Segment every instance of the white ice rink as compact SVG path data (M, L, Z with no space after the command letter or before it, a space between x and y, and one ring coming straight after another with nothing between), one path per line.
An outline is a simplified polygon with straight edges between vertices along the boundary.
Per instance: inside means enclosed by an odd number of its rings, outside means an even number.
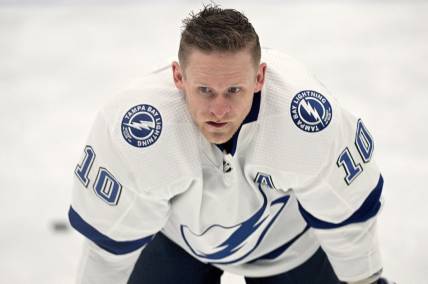
M169 62L176 54L181 21L191 9L199 9L201 1L136 1L78 1L11 1L0 0L0 178L0 283L73 283L80 250L80 236L71 230L60 232L53 231L53 222L66 221L73 171L81 156L85 140L96 111L106 99L132 84L151 69ZM344 105L363 118L375 139L376 158L385 179L384 195L386 202L380 217L380 235L386 275L401 284L415 284L428 283L428 125L428 2L424 1L272 1L218 2L245 12L252 21L264 45L285 51L306 63ZM225 284L244 283L239 277L227 274L223 279Z

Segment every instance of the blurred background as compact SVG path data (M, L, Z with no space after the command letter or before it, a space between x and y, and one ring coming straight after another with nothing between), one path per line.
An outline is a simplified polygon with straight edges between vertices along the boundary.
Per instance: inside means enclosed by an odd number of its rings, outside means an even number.
M74 168L82 156L84 144L96 112L107 99L132 85L148 72L170 62L176 55L182 19L192 10L198 10L202 5L202 1L64 1L45 0L10 1L0 0L0 181L0 283L73 283L80 252L81 237L68 227L67 216ZM249 17L259 34L263 46L279 49L303 61L344 105L363 120L375 138L375 156L385 179L384 195L386 202L379 221L385 275L399 283L428 283L428 227L427 216L428 190L426 182L428 177L428 131L426 125L428 117L428 74L426 65L428 61L428 3L424 1L333 1L259 1L222 1L217 4L242 11ZM239 277L226 273L223 284L243 284Z

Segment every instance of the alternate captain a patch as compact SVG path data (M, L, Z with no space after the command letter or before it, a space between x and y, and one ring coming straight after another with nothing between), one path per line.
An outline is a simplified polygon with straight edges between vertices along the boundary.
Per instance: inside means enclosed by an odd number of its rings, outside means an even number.
M130 144L136 147L147 147L155 143L159 138L161 134L162 128L162 118L160 112L154 107L150 105L144 104L140 104L129 109L124 116L122 120L121 126L122 134L125 140Z
M296 94L292 100L290 110L292 118L296 126L302 130L311 133L320 131L327 127L330 122L332 118L332 109L330 104L328 100L321 94L315 91L310 90L306 90L300 92Z

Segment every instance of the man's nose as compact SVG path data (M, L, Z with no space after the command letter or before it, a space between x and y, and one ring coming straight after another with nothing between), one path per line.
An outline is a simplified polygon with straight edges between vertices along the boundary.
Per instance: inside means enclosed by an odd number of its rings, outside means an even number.
M215 118L220 119L224 118L230 111L231 109L230 104L223 96L219 96L214 99L213 100L210 105L210 109L209 110L211 115L215 116Z

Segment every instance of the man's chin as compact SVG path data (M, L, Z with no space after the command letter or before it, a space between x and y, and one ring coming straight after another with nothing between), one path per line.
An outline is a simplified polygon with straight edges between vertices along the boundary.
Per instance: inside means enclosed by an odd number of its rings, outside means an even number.
M233 135L234 134L224 133L225 134L219 133L203 133L205 137L210 143L217 144L222 144L230 140Z

